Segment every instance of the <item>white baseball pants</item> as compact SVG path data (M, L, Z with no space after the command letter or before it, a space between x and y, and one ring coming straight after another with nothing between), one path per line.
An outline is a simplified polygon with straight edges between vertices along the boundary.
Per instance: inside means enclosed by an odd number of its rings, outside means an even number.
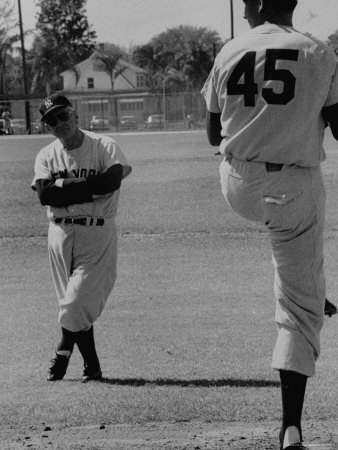
M116 278L117 252L117 234L114 219L108 219L103 226L61 225L50 222L48 237L49 256L52 275L59 303L59 323L66 329L73 332L89 329L100 315L113 288Z
M237 213L247 219L263 223L268 231L272 248L272 255L275 271L274 288L276 299L276 310L275 317L278 333L272 359L272 368L279 370L295 371L307 376L313 376L315 372L315 362L320 352L320 331L323 326L325 298L325 282L323 268L323 230L325 210L325 191L320 167L306 168L295 166L283 166L282 171L268 172L264 163L243 162L232 158L230 163L225 160L221 163L220 172L222 192L231 208Z

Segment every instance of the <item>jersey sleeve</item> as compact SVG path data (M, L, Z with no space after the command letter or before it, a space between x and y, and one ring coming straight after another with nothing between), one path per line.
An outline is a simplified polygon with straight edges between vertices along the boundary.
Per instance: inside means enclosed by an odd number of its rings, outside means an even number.
M206 103L207 108L209 112L216 113L221 113L220 106L219 108L218 96L214 86L214 68L213 68L204 84L203 89L202 87L201 94L204 96Z
M107 169L112 166L118 164L122 166L123 170L123 174L122 178L126 177L130 174L132 169L127 159L121 150L116 142L112 141L106 144L104 152L103 160L104 169Z
M331 106L337 104L338 104L338 59L336 58L335 72L332 79L331 85L329 91L328 96L325 103L324 107Z
M34 176L33 180L31 184L31 188L36 191L35 185L37 180L41 179L43 180L47 180L51 179L50 170L49 170L47 162L44 156L44 152L40 151L37 156L35 161L34 170Z

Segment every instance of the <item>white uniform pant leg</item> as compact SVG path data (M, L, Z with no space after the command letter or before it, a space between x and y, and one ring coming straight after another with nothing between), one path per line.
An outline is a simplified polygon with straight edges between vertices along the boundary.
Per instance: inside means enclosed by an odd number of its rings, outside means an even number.
M299 185L303 188L300 201L295 200L295 205L290 205L292 215L294 212L295 227L292 231L285 229L281 232L273 228L273 221L268 225L273 254L273 261L275 269L275 275L274 288L277 301L275 318L278 330L278 336L273 355L272 367L276 369L291 370L309 376L313 376L315 372L315 362L320 353L320 332L323 324L325 300L325 288L323 242L325 207L325 193L320 168L296 170L302 179ZM296 180L294 187L298 189ZM299 207L300 211L294 211Z
M109 220L102 226L65 225L59 229L65 228L65 232L59 231L59 237L63 237L69 234L73 236L73 243L71 269L63 294L59 298L59 322L62 327L74 332L90 328L102 312L116 280L117 252L117 234L114 220ZM53 252L56 253L63 248L56 240ZM57 273L55 279L63 279L63 274ZM58 253L57 258L62 260L63 255ZM54 266L53 271L57 272L60 267Z
M325 192L320 168L287 167L280 172L267 173L264 164L244 163L232 160L231 165L223 161L220 168L222 191L229 204L237 213L250 220L260 221L265 224L269 232L273 255L273 261L275 269L276 321L278 334L272 360L272 367L276 369L290 370L309 376L315 374L315 362L320 352L320 331L323 325L325 296L325 282L323 268L323 228L325 209ZM275 197L283 204L265 202L264 197Z
M52 277L56 292L59 301L64 297L69 279L71 271L74 240L74 233L72 227L62 227L51 222L50 221L48 233L48 249L49 259Z

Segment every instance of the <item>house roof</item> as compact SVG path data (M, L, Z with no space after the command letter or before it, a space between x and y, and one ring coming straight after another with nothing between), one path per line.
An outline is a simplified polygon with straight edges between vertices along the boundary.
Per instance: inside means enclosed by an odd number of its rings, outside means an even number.
M79 72L82 72L86 70L86 68L92 64L93 60L98 59L99 59L100 55L106 53L103 51L94 50L92 54L85 60L75 65L75 68L79 70ZM126 67L136 73L143 73L143 74L147 73L147 71L131 63L126 61L121 58L120 60L119 58L118 64L124 67ZM70 71L73 71L73 69L67 69L60 74L61 76Z

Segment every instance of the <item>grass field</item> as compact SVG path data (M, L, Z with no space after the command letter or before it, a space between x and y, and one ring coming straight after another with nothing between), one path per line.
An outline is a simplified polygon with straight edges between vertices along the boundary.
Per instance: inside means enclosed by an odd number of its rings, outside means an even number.
M229 211L221 195L218 176L220 158L208 144L204 132L197 131L177 133L123 134L114 136L133 166L133 173L122 185L118 218L119 236L118 280L105 310L96 325L97 346L106 382L83 385L80 381L82 371L80 355L75 351L64 381L52 384L44 380L58 337L57 305L49 271L46 247L47 222L45 214L30 186L36 152L51 139L47 136L9 137L0 139L0 230L1 274L0 311L2 319L0 330L0 449L166 449L275 449L280 417L278 374L269 367L275 338L271 256L266 234L262 227L246 222ZM337 319L326 320L322 336L322 355L318 363L316 377L309 381L304 414L304 434L314 449L338 449L338 433L335 424L338 412L337 399ZM325 144L328 157L323 166L327 191L327 211L325 245L328 297L337 304L338 239L338 145L328 134Z

